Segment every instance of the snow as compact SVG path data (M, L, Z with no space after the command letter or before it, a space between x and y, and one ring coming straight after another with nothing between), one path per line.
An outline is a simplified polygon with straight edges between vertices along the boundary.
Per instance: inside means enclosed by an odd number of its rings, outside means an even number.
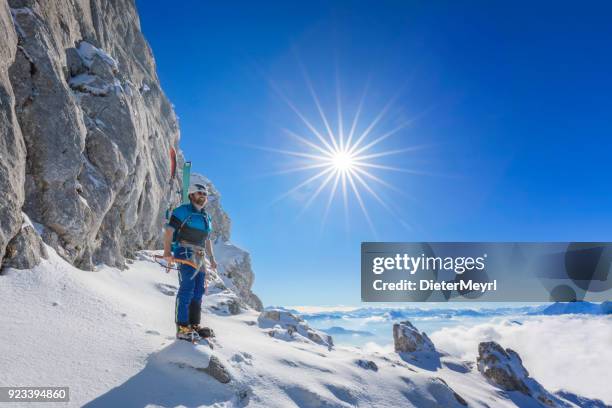
M125 93L129 96L133 96L133 90L132 90L134 86L131 81L127 80L125 80L124 89Z
M81 41L77 49L79 55L84 63L88 68L92 65L94 58L96 55L102 59L106 63L113 68L113 71L118 71L118 62L106 52L102 49L98 48L86 41Z
M71 88L81 92L86 92L96 96L107 96L112 90L117 96L125 91L121 83L118 79L114 79L112 83L107 82L95 75L83 73L69 79L69 85Z
M212 354L210 347L206 345L193 345L186 342L175 342L166 348L164 353L157 355L156 361L162 363L185 365L189 366L195 364L200 368L208 368Z
M220 242L216 243L214 249L215 257L221 267L233 265L242 262L244 258L247 254L244 250L232 244L228 241L224 242Z
M110 92L114 92L116 96L125 93L130 96L133 95L130 83L126 80L123 84L118 78L105 79L91 72L83 73L70 78L69 82L69 86L76 91L89 93L95 96L107 96ZM118 71L118 62L107 53L100 49L85 41L81 41L77 49L78 54L85 65L89 68L91 68L95 58L98 57L105 63L110 66L115 75Z
M115 94L118 95L121 93L125 92L124 91L123 87L118 79L114 79L113 86L114 86Z
M89 74L83 73L85 74L80 74L74 77L70 78L69 83L70 87L78 90L82 92L87 92L93 95L98 96L105 96L109 93L111 86L101 81L97 76ZM113 87L117 85L115 84Z
M84 204L85 206L89 207L89 205L87 201L84 197L79 194L78 193L78 198L80 202Z
M23 229L24 228L28 226L29 226L35 229L36 231L36 228L33 223L29 217L26 213L22 211L22 218L23 220L21 228Z
M381 349L377 352L353 347L326 347L312 342L286 341L272 337L257 324L259 313L250 309L234 316L210 313L210 308L229 296L226 291L213 294L205 298L203 323L213 328L218 337L212 342L213 348L174 340L174 291L177 285L176 272L166 273L144 253L125 271L101 265L95 273L78 270L64 261L48 246L49 258L31 270L20 271L9 269L0 278L0 368L0 384L70 386L71 406L102 407L112 406L267 407L386 407L405 406L428 407L463 407L454 391L472 407L538 406L533 400L521 394L503 392L487 382L472 364L442 353L434 368L417 361L405 361L392 351ZM225 367L233 380L223 385L203 371L215 357ZM231 248L227 248L227 259L231 259ZM67 405L50 403L49 407Z

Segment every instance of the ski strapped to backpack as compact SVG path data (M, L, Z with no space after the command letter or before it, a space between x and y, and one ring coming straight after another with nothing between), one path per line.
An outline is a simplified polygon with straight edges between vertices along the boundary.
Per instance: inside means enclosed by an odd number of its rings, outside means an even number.
M188 161L184 163L182 177L182 204L186 204L190 202L189 199L189 189L190 181L191 167L191 163L192 162Z
M188 161L183 164L182 172L181 189L177 191L178 198L177 201L172 200L166 212L166 220L169 220L173 209L179 205L189 203L189 189L192 163ZM170 174L169 183L172 187L177 174L177 159L175 147L170 147Z
M192 163L188 161L183 164L182 175L181 188L175 192L177 193L176 199L172 199L166 211L166 222L169 222L173 211L177 207L183 204L189 203L189 189ZM177 157L175 147L170 147L170 174L169 183L172 189L175 179L177 176ZM176 244L174 241L172 245L172 250L175 250Z

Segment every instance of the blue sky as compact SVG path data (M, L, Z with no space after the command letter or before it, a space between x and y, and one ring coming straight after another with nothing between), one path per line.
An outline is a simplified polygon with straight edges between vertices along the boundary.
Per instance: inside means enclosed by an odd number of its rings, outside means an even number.
M534 241L610 240L612 228L612 99L611 4L604 2L503 2L331 1L245 3L193 1L169 8L167 2L138 0L142 28L154 52L162 85L180 117L182 149L196 171L207 175L222 193L222 202L233 221L232 240L251 252L256 279L254 289L266 305L312 305L359 304L359 250L361 241ZM301 215L302 208L319 184L313 183L272 205L273 200L315 172L269 175L297 164L297 159L251 146L306 151L305 147L283 134L282 127L317 140L270 84L274 84L321 132L325 129L313 102L301 68L305 67L332 127L336 128L336 89L339 82L345 128L350 124L365 85L369 85L357 131L363 131L390 99L396 101L370 135L373 139L410 118L411 125L377 145L373 152L424 146L421 150L379 158L377 163L416 170L417 174L376 169L373 173L402 190L402 195L373 182L372 187L394 210L394 217L362 188L363 197L376 232L369 227L354 196L350 197L347 229L340 195L335 198L324 227L322 223L328 189Z

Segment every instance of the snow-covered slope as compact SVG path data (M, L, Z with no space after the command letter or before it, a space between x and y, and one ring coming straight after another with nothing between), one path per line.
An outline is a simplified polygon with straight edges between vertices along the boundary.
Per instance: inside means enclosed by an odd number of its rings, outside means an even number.
M441 353L422 359L391 353L368 353L353 347L326 347L302 337L276 338L258 324L258 312L248 308L235 315L224 308L236 296L230 291L210 288L211 292L206 298L204 322L214 328L217 335L212 348L175 341L173 315L177 280L174 272L167 273L150 259L151 253L145 253L125 271L103 266L95 272L85 272L72 267L49 248L49 259L33 269L21 271L10 269L0 277L0 306L6 312L0 315L0 385L53 385L70 387L71 406L107 407L173 406L338 407L386 407L405 406L430 407L495 406L539 406L535 400L521 393L504 391L487 381L478 371L473 362L462 361ZM231 380L225 385L210 375L210 359L215 359Z

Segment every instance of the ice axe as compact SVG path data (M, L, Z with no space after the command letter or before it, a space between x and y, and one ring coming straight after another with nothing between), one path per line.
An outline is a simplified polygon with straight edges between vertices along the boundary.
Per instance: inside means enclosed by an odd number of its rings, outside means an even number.
M191 279L194 279L196 275L200 272L202 265L198 265L194 262L189 260L172 257L169 264L162 263L161 261L165 261L164 257L160 255L153 255L153 259L157 260L155 261L166 269L166 273L168 273L172 270L180 270L171 266L173 262L174 263L182 264L187 265L195 269L195 272ZM208 281L209 280L205 279L205 295L208 291Z

